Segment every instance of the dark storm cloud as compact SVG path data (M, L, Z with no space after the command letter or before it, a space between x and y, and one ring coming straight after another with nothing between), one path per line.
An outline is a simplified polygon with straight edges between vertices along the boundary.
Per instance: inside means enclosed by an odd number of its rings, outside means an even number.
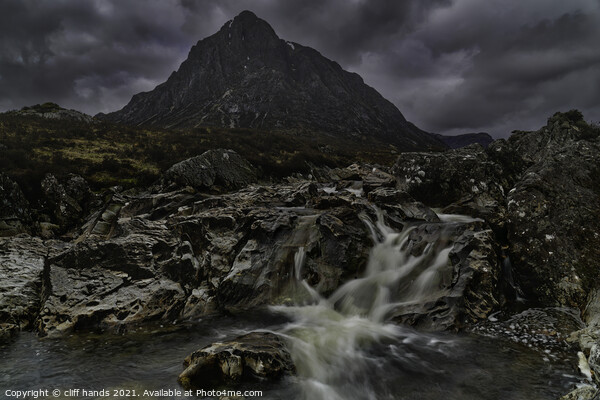
M120 109L136 92L149 90L166 79L186 57L190 47L198 40L215 32L227 21L244 9L250 9L273 26L280 37L313 47L345 68L358 73L372 86L397 105L407 118L426 130L452 134L470 131L489 131L497 136L505 136L513 129L535 129L554 111L580 108L588 119L600 120L600 50L600 2L596 0L492 0L484 2L473 0L305 0L301 1L249 0L136 0L42 1L0 0L0 109L16 108L44 101L52 101L90 113Z

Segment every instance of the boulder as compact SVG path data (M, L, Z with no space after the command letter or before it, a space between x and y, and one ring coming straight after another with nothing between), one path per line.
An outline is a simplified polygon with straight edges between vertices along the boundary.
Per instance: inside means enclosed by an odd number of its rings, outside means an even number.
M0 171L0 237L10 236L30 231L32 220L29 203L25 197L18 184L11 179L5 174Z
M229 341L221 343L214 343L191 354L184 361L185 370L181 373L178 380L186 389L197 387L210 387L215 385L236 383L248 379L276 379L295 373L295 368L290 355L283 342L276 334L265 332L253 332Z
M174 165L166 171L163 177L163 182L167 184L173 184L179 186L190 186L197 190L204 190L221 188L225 190L235 190L246 186L251 183L256 181L257 177L254 167L233 150L219 149L212 149L198 156L185 160Z

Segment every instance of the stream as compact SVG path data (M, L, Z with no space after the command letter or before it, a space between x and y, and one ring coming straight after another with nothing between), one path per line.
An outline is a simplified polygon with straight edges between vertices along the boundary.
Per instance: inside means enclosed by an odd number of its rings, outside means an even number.
M259 382L245 385L243 390L263 390L263 399L350 400L375 399L524 399L557 399L585 379L578 373L576 353L563 349L542 350L519 338L496 334L502 330L494 328L495 318L488 322L493 326L482 333L427 333L389 322L389 317L400 310L417 307L444 289L442 269L447 265L451 244L442 240L428 245L419 256L411 255L409 235L412 227L396 232L384 224L380 214L377 221L364 220L371 232L374 243L366 270L362 277L347 282L325 299L301 278L306 256L304 247L298 246L294 259L291 305L282 305L238 316L208 318L180 325L151 327L121 335L76 334L60 339L39 338L34 333L22 333L9 344L0 347L0 398L8 390L87 388L92 390L133 389L137 391L178 388L177 377L182 370L182 361L190 353L213 342L226 340L256 330L275 332L286 340L299 374L273 383ZM466 222L464 217L443 216L447 224Z

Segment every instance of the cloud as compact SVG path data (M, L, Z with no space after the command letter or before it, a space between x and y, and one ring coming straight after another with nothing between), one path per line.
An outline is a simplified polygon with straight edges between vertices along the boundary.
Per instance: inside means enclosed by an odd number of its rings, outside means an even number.
M92 114L120 109L137 92L150 90L169 76L186 57L193 43L217 31L226 21L245 9L250 9L273 26L280 37L313 47L345 68L358 73L372 86L397 105L407 118L425 130L451 134L485 130L496 136L506 136L514 129L536 129L555 111L579 108L589 120L600 120L600 63L597 43L600 36L600 3L596 0L530 0L490 0L484 4L475 0L291 0L287 1L265 0L114 0L68 1L0 0L0 109L16 108L50 100Z

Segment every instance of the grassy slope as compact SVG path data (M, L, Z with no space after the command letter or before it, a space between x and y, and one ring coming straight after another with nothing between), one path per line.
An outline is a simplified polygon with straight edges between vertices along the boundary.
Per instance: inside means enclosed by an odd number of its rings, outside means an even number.
M115 185L128 187L148 185L157 179L160 173L175 163L213 148L231 148L246 158L261 171L263 178L275 178L288 175L293 172L308 172L306 161L317 165L344 166L356 161L363 161L389 165L395 158L396 151L392 146L362 138L340 140L333 137L292 136L288 134L241 129L225 129L203 128L186 131L154 130L118 125L97 121L90 123L68 120L55 120L32 116L23 116L16 113L0 113L0 169L18 182L29 196L37 197L39 193L39 182L48 171L56 174L77 173L87 179L95 190Z

